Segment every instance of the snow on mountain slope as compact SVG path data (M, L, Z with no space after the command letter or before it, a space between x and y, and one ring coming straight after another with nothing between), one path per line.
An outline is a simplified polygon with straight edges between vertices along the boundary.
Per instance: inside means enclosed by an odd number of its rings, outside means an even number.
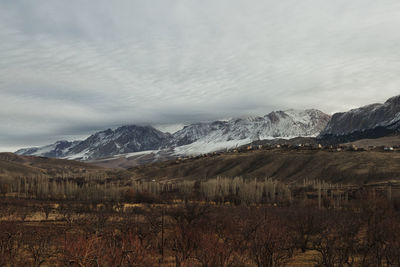
M22 149L21 149L14 153L21 155L31 155L35 156L52 157L56 158L61 157L63 157L65 153L69 152L68 151L79 143L79 141L75 141L71 142L67 141L57 141L56 143L48 145L41 147Z
M220 151L241 146L250 143L254 140L250 139L234 140L217 142L205 140L203 139L187 145L179 146L174 148L174 153L172 154L179 155L193 155L204 154L216 151Z
M291 138L299 136L307 137L316 136L324 129L331 116L325 114L320 111L311 109L302 111L294 110L280 111L272 112L262 117L251 117L242 119L232 119L228 121L217 121L209 123L199 123L190 125L179 131L174 134L170 146L175 147L176 154L196 154L231 148L249 143L258 140L280 138Z

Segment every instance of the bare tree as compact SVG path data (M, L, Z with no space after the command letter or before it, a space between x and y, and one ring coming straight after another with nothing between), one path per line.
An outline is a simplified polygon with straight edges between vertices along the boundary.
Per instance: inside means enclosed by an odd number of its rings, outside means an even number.
M248 250L251 258L258 267L270 267L285 266L293 255L294 246L291 238L289 229L285 226L285 222L277 218L264 217L256 221L249 221L246 234L248 235Z

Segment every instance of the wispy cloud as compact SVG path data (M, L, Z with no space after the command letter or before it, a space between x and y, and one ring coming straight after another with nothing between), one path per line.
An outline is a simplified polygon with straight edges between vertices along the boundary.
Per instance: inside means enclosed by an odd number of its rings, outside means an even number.
M377 102L399 93L400 38L398 34L400 5L399 1L345 0L270 1L258 0L250 2L242 0L198 1L192 0L108 1L104 0L82 1L16 1L4 0L0 5L0 151L12 147L48 143L60 138L69 138L86 135L95 130L131 123L150 124L183 123L249 114L263 114L275 109L298 108L318 108L326 112L342 111L372 102Z

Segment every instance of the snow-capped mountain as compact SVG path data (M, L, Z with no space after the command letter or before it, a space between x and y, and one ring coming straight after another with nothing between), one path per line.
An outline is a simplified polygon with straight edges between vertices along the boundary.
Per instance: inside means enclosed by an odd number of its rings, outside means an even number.
M123 126L113 130L109 129L104 131L98 132L92 135L83 141L67 142L63 141L43 147L17 150L16 154L25 155L30 155L63 158L86 160L91 159L95 159L113 156L118 154L122 154L143 151L160 149L171 137L171 135L157 130L150 126L140 126L132 125L130 126Z
M202 123L192 124L177 132L173 136L171 147L174 147L178 154L188 154L205 153L247 144L259 140L279 138L291 138L301 136L316 136L324 129L330 118L330 116L318 110L312 109L301 111L296 110L278 111L272 112L262 117L254 117L234 119L227 121L217 121L209 123Z
M288 138L300 136L317 136L325 127L331 117L318 110L311 109L302 111L292 110L272 112L262 117L253 117L233 119L226 121L220 121L197 123L186 126L172 135L168 133L164 133L150 126L124 126L114 130L110 129L93 134L85 140L72 142L61 141L54 144L38 148L22 149L15 153L22 155L30 155L88 160L109 157L136 152L162 149L176 155L184 155L206 153L223 149L231 148L253 142L258 140L280 138Z
M318 138L332 142L348 142L365 138L376 138L400 133L400 95L388 99L384 104L372 104L357 109L353 109L347 112L334 114L324 130L323 130Z

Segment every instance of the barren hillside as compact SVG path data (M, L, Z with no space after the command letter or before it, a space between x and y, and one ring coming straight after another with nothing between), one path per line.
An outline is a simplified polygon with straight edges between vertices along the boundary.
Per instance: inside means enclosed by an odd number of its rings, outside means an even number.
M301 181L304 179L318 179L338 183L350 183L361 184L369 182L397 179L400 179L400 153L396 152L378 152L374 151L354 152L333 152L314 150L295 150L276 149L272 150L250 151L249 152L225 154L193 159L188 159L180 161L171 161L136 167L130 169L135 175L139 177L155 179L166 178L170 179L174 178L197 179L209 178L218 176L229 177L241 176L245 178L263 178L267 177L277 179L288 182L297 181Z

